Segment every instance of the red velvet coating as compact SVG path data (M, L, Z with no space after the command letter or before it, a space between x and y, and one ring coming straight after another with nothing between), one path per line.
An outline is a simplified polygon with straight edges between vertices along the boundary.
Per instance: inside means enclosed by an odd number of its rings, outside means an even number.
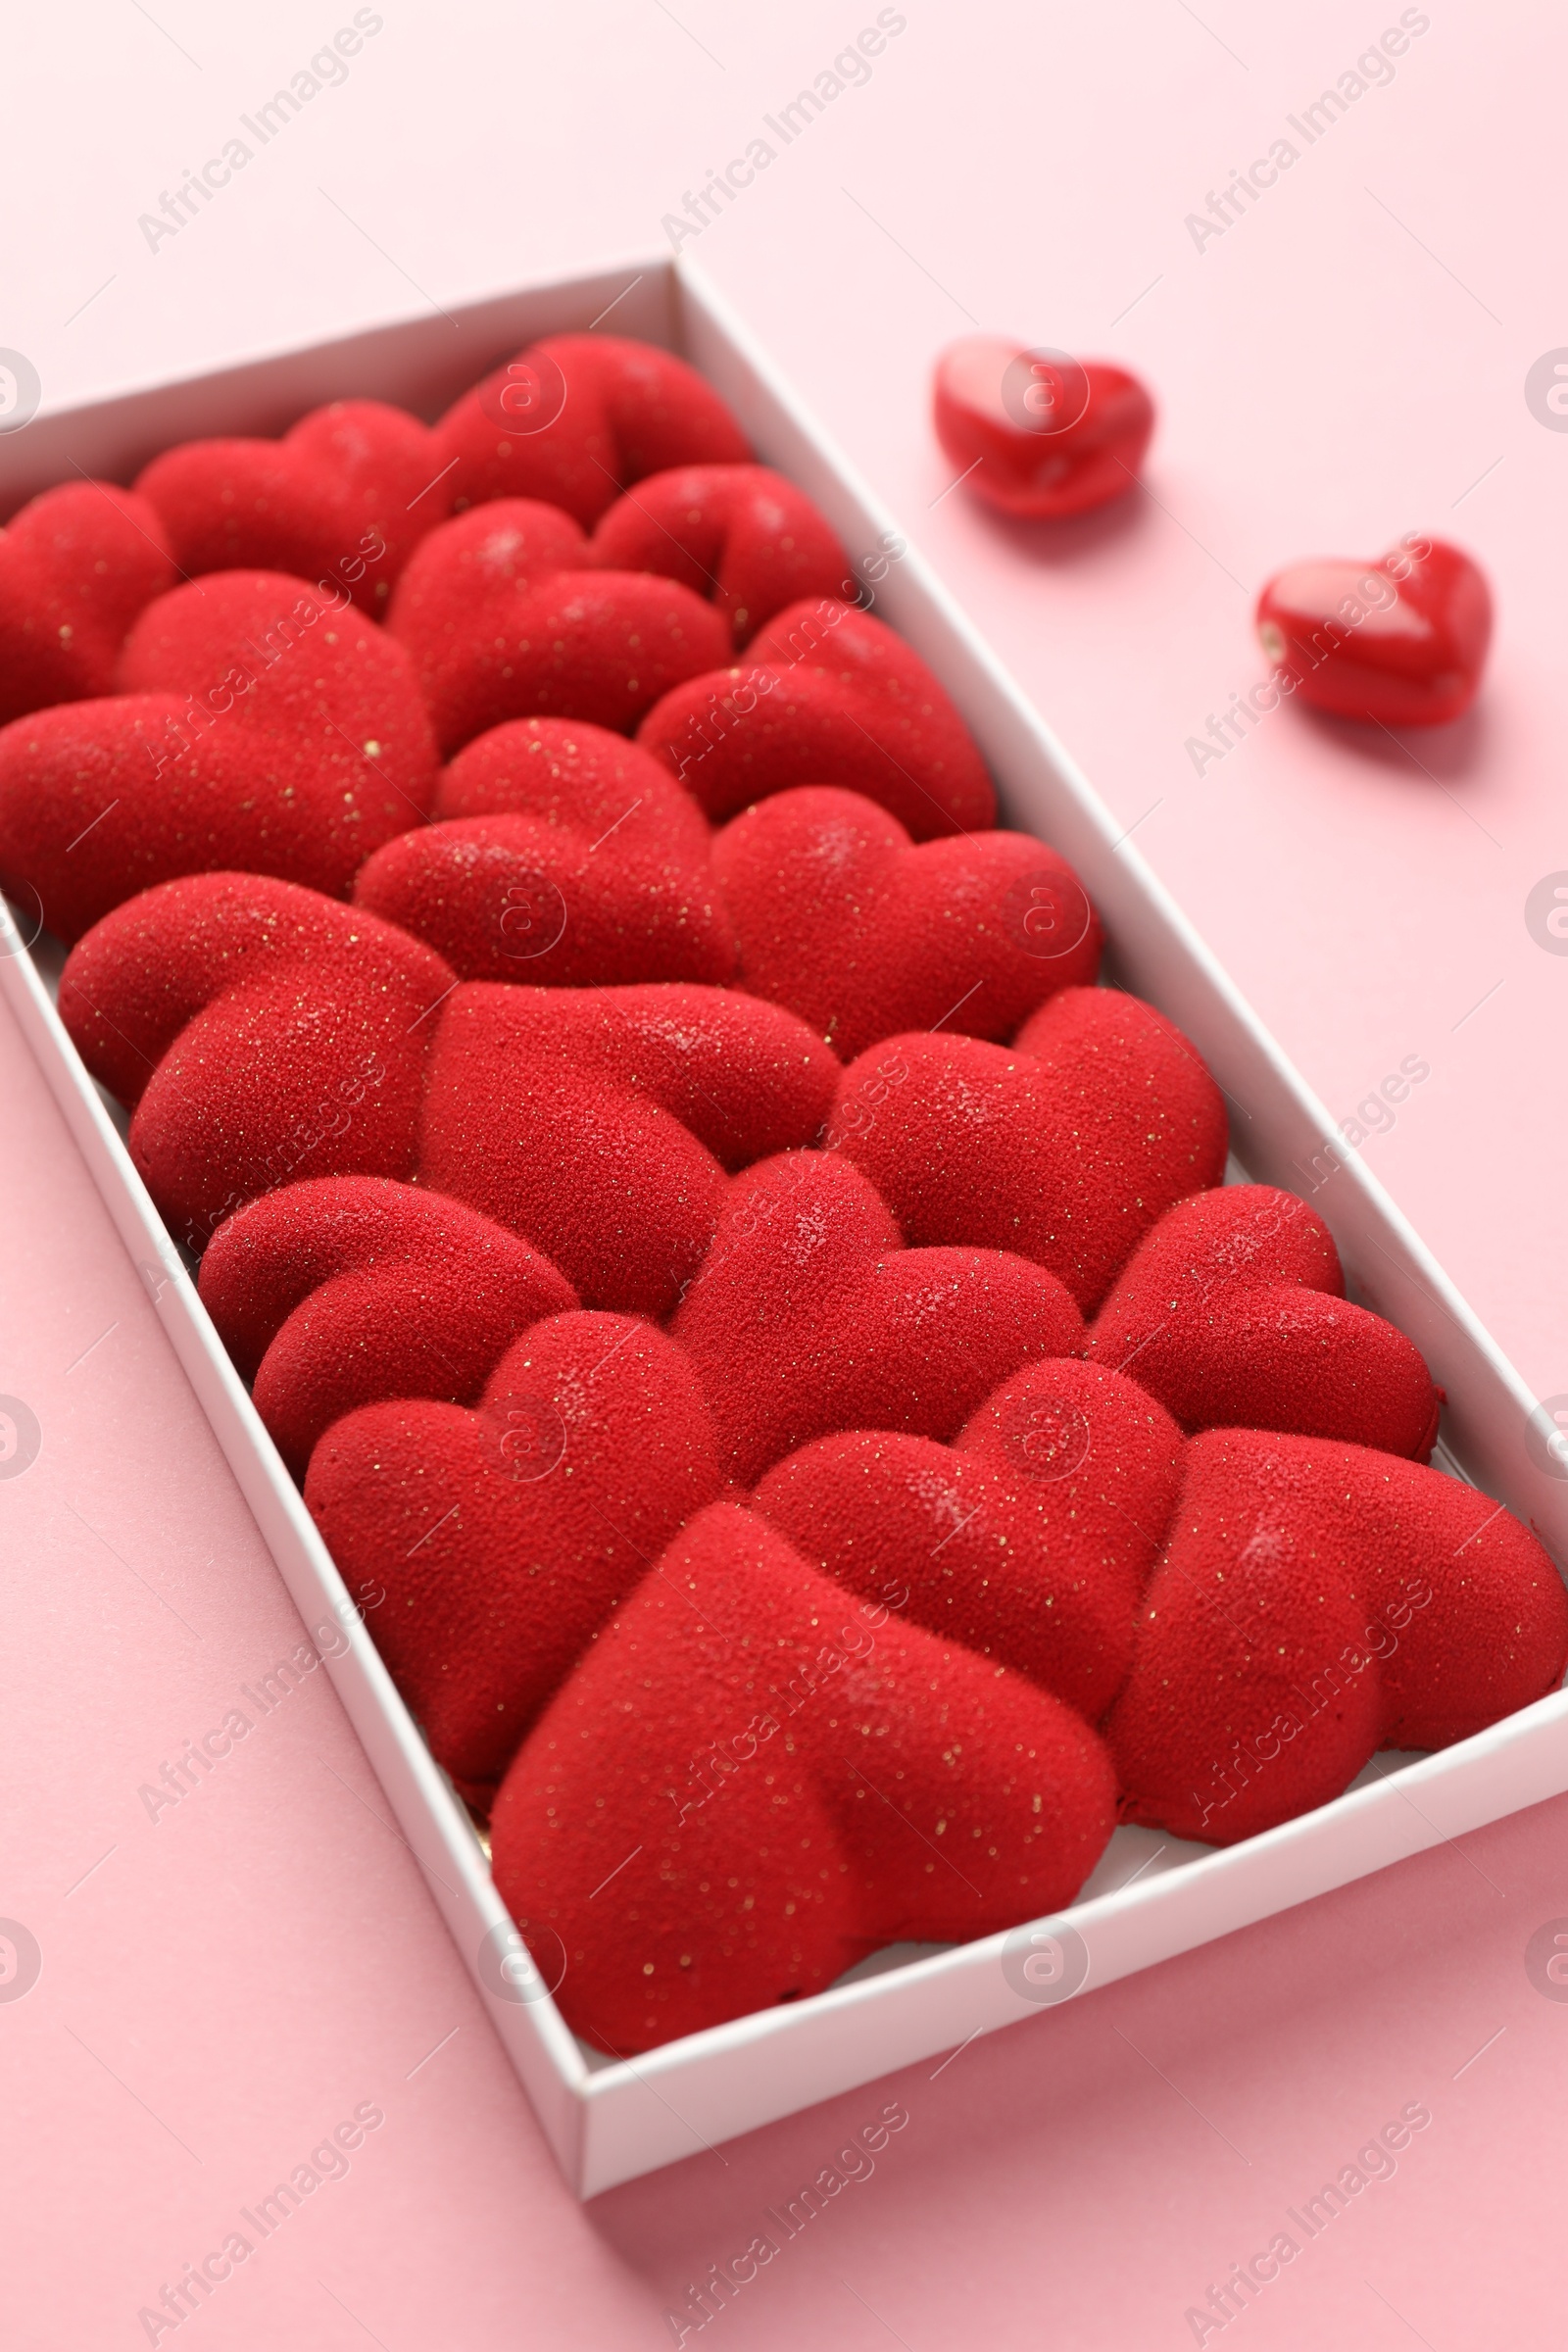
M573 1311L535 1324L500 1360L476 1409L407 1398L369 1405L339 1419L315 1447L306 1481L306 1499L350 1585L378 1585L387 1594L373 1621L377 1644L439 1760L475 1802L486 1803L523 1732L679 1526L718 1493L712 1437L689 1363L658 1329L626 1317Z
M592 550L571 518L556 509L526 500L505 500L460 515L432 531L409 564L393 602L387 627L413 661L440 744L448 754L490 727L538 713L584 719L625 732L673 686L728 658L730 632L721 613L686 586L649 574L593 569Z
M860 1597L900 1600L907 1619L1027 1676L1092 1721L1100 1718L1121 1688L1132 1662L1134 1615L1180 1485L1183 1439L1168 1415L1130 1381L1070 1358L1026 1367L997 1389L961 1433L956 1450L920 1438L860 1429L820 1439L774 1465L757 1488L754 1505L808 1559Z
M68 961L61 1010L89 1064L134 1112L131 1148L163 1211L196 1250L242 1201L290 1180L356 1173L418 1180L494 1217L543 1250L588 1304L662 1314L704 1255L725 1193L725 1168L810 1140L826 1118L838 1063L792 1015L738 993L676 984L572 991L459 982L439 956L392 924L285 884L233 875L190 878L145 895L96 925Z
M847 1059L896 1032L936 1026L996 1040L1010 1037L1024 1018L1056 991L1095 980L1103 929L1075 873L1054 852L1028 835L997 831L913 845L900 821L861 795L827 786L802 786L758 803L730 823L713 843L712 865L738 938L743 985L802 1015Z
M382 1178L352 1175L309 1180L255 1199L219 1229L200 1263L201 1298L240 1371L254 1381L254 1401L290 1468L302 1475L314 1446L329 1425L353 1409L389 1398L426 1397L472 1404L506 1349L533 1323L578 1305L570 1284L529 1244L456 1200Z
M963 1941L1064 1905L1102 1852L1112 1819L1112 1783L1100 1740L1078 1716L1026 1680L843 1592L756 1516L721 1502L689 1525L607 1626L531 1733L508 1774L492 1821L496 1885L545 1964L564 1947L566 1966L555 1997L572 2029L612 2052L637 2050L821 1988L864 1954L897 1939Z
M811 501L794 483L763 466L734 465L684 467L648 477L622 495L598 523L592 543L596 560L611 569L651 571L672 579L712 600L728 620L735 645L742 646L774 614L802 599L839 596L851 588L846 555L836 535Z
M1299 1199L1271 1186L1219 1187L1178 1203L1145 1236L1095 1321L1091 1352L1096 1360L1126 1369L1189 1429L1239 1424L1340 1439L1425 1460L1436 1438L1442 1398L1416 1347L1390 1322L1345 1299L1342 1268L1332 1237L1320 1218Z
M1568 1654L1568 1598L1548 1554L1515 1518L1473 1489L1429 1468L1365 1448L1313 1439L1227 1428L1189 1441L1183 1493L1141 1614L1132 1675L1107 1723L1128 1817L1227 1845L1335 1796L1380 1746L1435 1748L1461 1739L1543 1695L1560 1681Z
M435 435L408 412L373 399L333 402L307 414L279 440L224 438L183 442L152 461L137 478L136 490L157 511L179 568L186 576L240 568L289 573L331 594L337 582L359 606L379 618L397 576L417 541L450 511L449 479L438 479L444 462Z
M1025 1024L1011 1049L951 1034L894 1036L871 1049L844 1071L827 1140L872 1179L911 1244L962 1244L1014 1250L1055 1272L1086 1312L1093 1311L1143 1236L1168 1206L1197 1188L1218 1183L1226 1156L1224 1099L1179 1031L1149 1005L1113 990L1074 988L1055 995Z
M958 1249L904 1250L896 1223L870 1184L841 1157L799 1152L750 1167L729 1187L707 1257L684 1294L669 1329L696 1362L731 1477L752 1486L770 1462L813 1437L838 1429L870 1426L948 1438L996 1384L1033 1357L1081 1352L1086 1338L1078 1311L1058 1281L1014 1254Z
M42 900L48 926L70 941L136 892L187 873L244 868L345 896L361 861L387 839L425 818L436 787L435 747L406 656L367 618L280 574L225 573L179 587L145 607L119 657L120 696L37 713L0 733L0 867L8 886L28 885Z
M0 725L33 710L110 693L121 647L132 620L147 603L175 584L175 569L159 517L145 500L113 484L81 479L44 492L20 509L0 537Z
M665 1314L704 1256L727 1193L724 1169L811 1139L825 1117L838 1065L794 1017L740 994L677 985L567 992L474 983L460 990L443 1011L432 1054L419 1158L422 1180L464 1199L531 1239L571 1281L586 1303L656 1315Z
M946 691L907 644L874 616L826 597L791 605L752 641L749 663L695 677L665 694L640 724L637 740L667 765L716 822L791 785L833 784L864 795L895 815L917 842L995 824L995 792L983 761Z
M724 401L687 363L655 346L613 334L578 333L551 336L529 346L459 398L434 428L443 463L457 462L447 483L454 510L507 497L549 501L591 528L621 491L648 475L676 467L746 463L752 456L744 435Z
M132 1157L168 1222L188 1247L201 1250L220 1221L257 1194L309 1177L354 1173L413 1178L430 1014L454 986L454 976L431 951L388 924L292 885L248 874L189 876L141 895L97 924L72 953L61 980L60 1014L89 1068L133 1113L128 1140Z
M659 980L728 981L737 967L732 925L714 885L709 827L698 807L660 764L620 736L579 720L533 718L497 727L466 746L443 773L436 797L437 823L386 845L361 869L355 901L428 941L464 978L572 986Z

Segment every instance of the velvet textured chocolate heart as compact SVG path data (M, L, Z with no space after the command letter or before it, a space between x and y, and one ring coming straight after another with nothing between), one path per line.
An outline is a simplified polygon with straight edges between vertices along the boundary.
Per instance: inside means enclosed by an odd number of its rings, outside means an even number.
M392 836L425 819L436 787L436 750L406 656L369 620L276 573L223 573L177 588L147 606L133 626L119 661L120 695L32 714L0 734L0 871L9 886L35 891L50 929L70 941L135 893L186 873L242 868L343 896L363 859Z
M802 599L839 596L852 588L844 549L818 510L793 483L766 467L752 466L689 466L650 476L622 496L600 520L593 537L593 556L609 569L655 571L710 598L729 623L735 645L743 646L769 618Z
M414 546L448 513L449 497L435 435L409 413L378 401L339 401L307 414L280 441L227 438L184 443L157 458L138 475L136 490L157 512L180 570L187 575L251 569L294 574L331 597L337 584L363 609L379 617Z
M823 1437L774 1465L757 1488L754 1507L838 1584L866 1600L898 1595L907 1620L1023 1673L1093 1721L1101 1717L1120 1690L1131 1665L1135 1615L1180 1488L1183 1440L1164 1410L1131 1381L1069 1357L1029 1364L1000 1386L963 1427L954 1447L877 1428Z
M718 669L673 688L650 710L638 729L638 740L667 765L716 822L791 785L834 784L863 795L891 812L916 841L994 825L996 798L985 764L945 690L908 645L873 616L832 598L789 606L753 640L746 666Z
M827 1141L866 1174L895 1212L906 1242L921 1245L962 1244L1016 1251L1056 1273L1086 1313L1095 1310L1126 1259L1162 1212L1190 1192L1218 1182L1226 1157L1224 1099L1179 1031L1149 1005L1113 990L1078 988L1056 994L1026 1023L1009 1049L962 1036L905 1035L884 1040L843 1071Z
M200 1295L238 1369L253 1382L254 1402L290 1468L302 1475L316 1442L331 1424L358 1407L386 1399L426 1397L472 1404L505 1351L531 1324L578 1305L570 1286L532 1246L460 1202L428 1190L374 1177L345 1176L310 1180L259 1197L220 1227L200 1263Z
M950 1437L997 1384L1032 1358L1081 1352L1086 1337L1079 1312L1061 1283L1041 1268L1007 1251L952 1248L904 1250L896 1222L870 1184L843 1159L817 1151L757 1163L733 1181L707 1255L682 1297L669 1330L696 1363L729 1473L742 1486L753 1485L769 1463L815 1435L865 1426Z
M144 499L112 484L84 480L46 491L23 507L0 535L0 726L26 712L111 692L121 649L132 621L147 604L175 585L176 571L160 519Z
M1128 1818L1226 1845L1337 1796L1379 1747L1437 1748L1463 1738L1554 1689L1568 1659L1568 1596L1551 1559L1519 1521L1472 1488L1417 1463L1329 1441L1228 1428L1190 1440L1182 1494L1140 1615L1132 1674L1106 1724Z
M62 980L61 1012L89 1064L133 1111L129 1148L166 1218L196 1250L238 1205L279 1185L320 1175L365 1174L418 1181L483 1211L544 1251L587 1304L663 1314L706 1251L727 1192L726 1169L813 1139L825 1119L838 1063L791 1014L737 993L675 984L574 992L459 981L439 956L394 925L290 885L226 874L188 878L143 895L102 921L76 946Z
M719 984L734 977L737 959L732 923L714 886L709 827L699 808L661 765L623 738L581 721L535 718L495 728L466 746L444 771L435 798L438 822L387 844L360 870L355 902L425 939L465 978L572 986L676 979Z
M547 501L590 529L625 488L649 475L691 466L730 466L749 462L752 451L727 405L692 367L668 352L623 336L581 333L552 336L525 348L454 403L435 428L454 510L508 497Z
M1442 1398L1417 1348L1395 1325L1345 1298L1343 1269L1329 1229L1301 1200L1271 1187L1244 1185L1198 1194L1168 1210L1136 1250L1096 1319L1090 1354L1100 1363L1128 1371L1189 1430L1231 1424L1343 1439L1396 1454L1426 1458L1435 1441Z
M590 1304L658 1316L667 1313L705 1255L730 1191L725 1170L813 1139L825 1117L837 1064L793 1016L733 992L676 985L567 992L477 983L459 989L442 1012L431 1052L418 1159L421 1180L471 1202L540 1247Z
M743 985L800 1014L847 1059L900 1031L940 1027L996 1040L1010 1037L1027 1015L1063 987L1094 981L1103 931L1085 891L1068 864L1032 836L997 831L913 845L906 828L873 802L834 787L808 786L779 793L737 817L713 842L712 865L737 936Z
M474 1410L412 1398L368 1405L336 1421L314 1449L305 1497L345 1576L385 1590L376 1642L441 1763L475 1801L486 1804L524 1732L676 1530L719 1493L712 1436L690 1364L661 1332L636 1319L583 1311L540 1321L503 1355Z
M728 657L730 631L721 613L685 585L646 573L594 570L591 547L569 515L536 502L505 499L458 516L433 530L414 555L398 586L387 622L390 635L409 652L443 751L450 752L505 721L542 714L580 718L626 732L668 690Z
M1113 1785L1102 1743L1082 1719L1023 1677L848 1595L752 1513L720 1502L689 1524L598 1637L529 1735L508 1773L491 1824L496 1886L528 1934L558 1938L567 1962L556 1998L572 2029L612 2052L635 2050L820 1989L854 1962L893 1940L964 1941L1069 1901L1102 1848L1113 1819ZM611 1930L595 1899L617 1871Z

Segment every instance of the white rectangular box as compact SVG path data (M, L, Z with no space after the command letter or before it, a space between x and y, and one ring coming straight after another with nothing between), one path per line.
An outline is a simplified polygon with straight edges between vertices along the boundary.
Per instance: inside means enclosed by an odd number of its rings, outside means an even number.
M1447 1395L1443 1446L1451 1465L1528 1520L1560 1562L1568 1558L1568 1463L1558 1460L1552 1424L1378 1185L1336 1130L1052 735L911 549L878 589L877 610L913 644L953 695L994 770L1006 823L1043 835L1072 860L1105 918L1116 979L1167 1012L1193 1040L1231 1100L1234 1149L1249 1177L1306 1192L1333 1230L1352 1292L1413 1337ZM569 2182L583 2197L1035 2012L1002 1971L1002 1936L915 1960L617 2063L583 2051L539 1984L511 1983L482 1953L508 1920L467 1819L429 1756L363 1624L352 1619L349 1648L326 1664ZM344 396L380 396L432 417L468 384L535 336L598 323L683 351L729 400L760 455L814 497L855 558L898 527L822 434L700 270L659 259L477 302L455 314L456 333L423 316L172 384L138 387L0 435L0 514L79 470L121 480L175 439L223 433L278 433L314 405ZM1065 1920L1085 1941L1089 1990L1568 1788L1568 1694L1559 1691L1442 1755L1370 1767L1364 1785L1312 1813L1223 1852L1158 1840L1153 1833L1123 1829ZM13 925L0 941L0 986L24 1028L285 1580L308 1622L348 1603L344 1586L220 1341L110 1117L56 1015L42 976Z

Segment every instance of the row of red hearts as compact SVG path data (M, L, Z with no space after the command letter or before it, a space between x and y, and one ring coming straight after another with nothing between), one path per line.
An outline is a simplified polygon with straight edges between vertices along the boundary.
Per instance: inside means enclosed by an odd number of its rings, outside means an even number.
M153 462L129 499L105 484L77 484L33 503L0 543L0 720L72 697L109 691L117 650L136 610L175 576L249 565L352 584L360 603L382 611L410 552L446 515L503 496L543 500L589 528L632 482L677 467L742 466L751 455L739 426L710 386L671 355L620 338L564 335L533 346L462 397L434 429L380 402L340 402L304 419L281 443L234 440L186 444ZM1467 707L1479 684L1491 629L1491 602L1481 570L1458 549L1411 535L1380 564L1312 561L1276 575L1259 598L1258 623L1278 686L1343 714L1396 724L1442 723ZM967 489L1011 514L1062 517L1124 494L1135 484L1154 422L1150 395L1125 369L977 336L954 347L937 367L935 425ZM714 589L741 644L760 619L741 581L723 581L723 517L692 517L677 491L666 505L627 510L611 535L605 560ZM807 523L806 569L821 546ZM842 592L842 566L823 591Z
M469 1789L493 1788L521 1734L648 1560L725 1483L745 1494L799 1448L868 1431L941 1448L1014 1375L1052 1357L1054 1397L1086 1352L1102 1438L1085 1487L1072 1415L1019 1431L1022 1469L1129 1504L1149 1556L1125 1592L1100 1542L1037 1509L1038 1579L1007 1576L995 1518L966 1545L933 1530L931 1623L972 1645L997 1606L1012 1624L1002 1654L1054 1686L1071 1660L1070 1702L1098 1717L1124 1680L1142 1581L1173 1520L1179 1479L1157 1506L1125 1491L1132 1439L1103 1423L1105 1380L1162 1428L1251 1428L1265 1490L1213 1530L1219 1583L1247 1568L1261 1644L1238 1686L1234 1658L1183 1705L1180 1771L1267 1692L1282 1614L1303 1658L1322 1642L1320 1579L1332 1567L1349 1611L1371 1603L1361 1504L1341 1525L1336 1481L1390 1501L1375 1546L1438 1591L1443 1713L1431 1712L1426 1643L1405 1644L1424 1732L1454 1738L1548 1688L1560 1668L1565 1602L1549 1561L1522 1528L1452 1482L1415 1466L1432 1446L1440 1398L1415 1348L1382 1319L1347 1302L1331 1237L1304 1203L1262 1188L1223 1188L1224 1103L1199 1061L1159 1014L1108 989L1059 990L1006 1049L956 1034L905 1035L842 1070L803 1022L741 993L682 985L550 991L466 982L404 931L291 886L226 874L182 879L138 898L97 925L67 962L61 1009L95 1074L134 1104L130 1148L171 1224L215 1226L201 1289L350 1578L411 1589L382 1639L445 1763ZM1264 1789L1271 1819L1296 1809L1307 1760L1346 1718L1339 1709ZM1328 1520L1314 1539L1293 1500L1300 1459L1321 1479ZM613 1359L635 1393L607 1436L595 1420ZM326 1096L342 1107L296 1151L304 1107ZM1087 1606L1099 1648L1086 1667L1069 1627ZM571 1473L540 1492L572 1421ZM1356 1741L1388 1728L1381 1703L1354 1714ZM493 1495L532 1487L516 1529ZM1165 1790L1169 1827L1193 1792Z

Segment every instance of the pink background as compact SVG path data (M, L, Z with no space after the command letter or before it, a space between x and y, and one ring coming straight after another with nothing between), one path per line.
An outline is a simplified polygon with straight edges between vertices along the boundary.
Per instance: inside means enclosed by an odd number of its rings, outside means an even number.
M1256 2348L1555 2343L1568 2013L1526 1976L1527 1939L1568 1906L1565 1799L969 2048L578 2208L562 2183L323 1675L291 1696L193 1793L151 1823L136 1792L299 1639L296 1618L19 1038L0 1025L0 1391L24 1396L44 1427L38 1463L0 1489L0 1571L7 1585L0 1909L37 1936L44 1972L24 2000L0 2004L9 2339L24 2348L145 2343L136 2314L366 2100L386 2122L185 2327L211 2347L648 2346L674 2340L662 2316L894 2096L911 2118L881 2157L704 2332L735 2347L1192 2343L1184 2314L1410 2101L1434 2123L1233 2325ZM1009 662L1339 1118L1410 1054L1433 1066L1368 1157L1539 1393L1564 1391L1561 1019L1568 966L1530 939L1525 896L1568 858L1560 660L1568 589L1557 550L1568 444L1526 408L1525 372L1568 337L1561 251L1559 102L1568 33L1544 12L1446 12L1311 148L1286 127L1400 12L1147 0L1123 11L913 5L883 57L687 247L726 290ZM52 405L418 308L464 297L660 246L662 221L877 13L808 0L771 24L705 0L559 12L392 7L354 64L176 238L149 253L136 223L353 14L283 0L263 21L158 3L39 13L15 34L7 158L14 220L0 340L29 355ZM1200 779L1184 745L1263 670L1248 619L1261 578L1302 554L1373 555L1409 527L1459 538L1492 571L1501 625L1483 705L1441 738L1371 739L1286 708ZM1138 367L1162 402L1147 495L1057 534L991 521L956 491L924 423L930 359L972 322ZM1282 134L1305 151L1250 212L1198 251L1184 218Z

